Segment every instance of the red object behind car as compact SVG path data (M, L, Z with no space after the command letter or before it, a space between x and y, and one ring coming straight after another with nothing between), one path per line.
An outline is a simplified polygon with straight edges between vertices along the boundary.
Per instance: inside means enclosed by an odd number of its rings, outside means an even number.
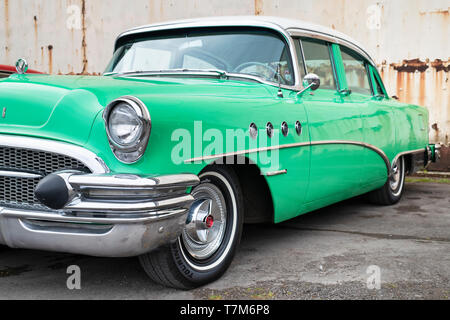
M14 66L0 65L0 78L9 77L11 74L16 73L16 69ZM29 74L44 74L41 72L29 69L26 73Z

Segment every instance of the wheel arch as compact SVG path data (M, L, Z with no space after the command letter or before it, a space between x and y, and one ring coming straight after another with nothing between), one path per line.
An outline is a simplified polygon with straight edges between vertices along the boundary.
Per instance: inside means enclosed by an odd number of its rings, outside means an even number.
M274 207L272 193L265 176L261 172L259 166L249 158L244 156L235 156L233 157L224 157L216 159L205 166L201 171L199 175L207 171L215 166L220 166L229 170L233 170L237 177L243 193L244 203L244 223L248 224L269 223L274 223Z

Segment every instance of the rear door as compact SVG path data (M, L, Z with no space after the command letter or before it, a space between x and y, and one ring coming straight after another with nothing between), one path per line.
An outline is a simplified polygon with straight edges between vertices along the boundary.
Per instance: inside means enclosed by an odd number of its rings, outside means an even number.
M345 98L348 102L356 104L360 107L363 129L363 142L380 149L391 159L395 156L393 155L395 143L395 122L392 107L389 103L383 88L381 81L378 77L376 69L365 59L351 49L343 46L340 46L342 61L346 79L346 87L351 93ZM386 164L381 156L370 148L366 148L361 163L362 189L371 189L378 186L386 181L387 175L387 171Z

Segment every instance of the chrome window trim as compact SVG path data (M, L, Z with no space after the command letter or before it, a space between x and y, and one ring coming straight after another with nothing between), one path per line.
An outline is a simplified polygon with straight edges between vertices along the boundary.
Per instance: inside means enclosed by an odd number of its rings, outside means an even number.
M294 28L290 28L286 31L293 37L301 37L317 39L322 40L344 46L356 52L366 59L372 66L377 67L374 61L368 53L364 49L357 45L349 41L344 39L337 36L311 30Z
M343 38L345 35L340 36L339 33L333 33L331 29L329 32L313 30L313 25L306 24L307 27L289 26L282 22L282 19L267 17L251 17L243 16L241 17L219 17L215 20L202 18L189 20L173 21L159 24L143 26L130 29L120 34L116 39L114 47L116 51L119 40L126 36L137 35L142 33L189 28L214 27L255 27L266 28L278 32L284 37L288 44L290 50L295 79L293 86L287 85L282 85L281 88L299 91L303 87L299 69L297 53L295 46L294 37L307 37L324 40L333 43L345 46L355 51L368 60L370 64L376 67L375 62L364 48L348 39ZM258 77L259 82L273 86L280 86L276 83Z
M239 21L240 20L222 21L201 21L189 22L171 23L152 26L147 26L135 28L124 32L117 37L114 48L117 50L118 41L125 36L135 35L145 33L167 30L171 30L191 28L214 27L250 27L265 28L279 33L286 40L290 53L292 66L294 71L294 85L281 85L283 89L298 90L302 87L297 57L297 53L295 47L294 40L286 30L277 24L268 22L260 21L257 22L253 21L250 22L245 20ZM253 77L259 82L273 86L280 87L279 83L266 80L258 77Z
M301 52L302 59L305 75L309 73L308 72L306 64L306 59L305 57L303 44L300 37L295 37L297 38L293 38L293 40L298 42L299 43L299 47ZM302 80L303 82L303 79Z
M88 167L93 173L109 173L110 171L104 161L94 153L82 147L64 142L53 140L21 136L0 134L0 147L7 147L25 149L29 150L46 152L58 154L73 158L79 161Z

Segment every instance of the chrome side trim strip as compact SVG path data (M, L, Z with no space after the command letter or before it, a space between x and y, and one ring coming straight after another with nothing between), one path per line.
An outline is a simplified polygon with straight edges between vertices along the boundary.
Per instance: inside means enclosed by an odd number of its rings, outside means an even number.
M272 172L268 172L264 175L271 177L271 176L275 176L285 174L287 174L287 169L283 169L285 170L274 171Z
M397 155L392 162L392 164L395 164L401 156L403 156L409 154L424 153L426 152L426 148L422 148L424 149L419 149L408 151L402 152Z
M328 140L326 141L316 141L300 143L296 143L277 146L265 147L226 153L216 155L200 157L189 159L184 161L185 164L202 161L206 161L221 158L248 154L268 151L285 149L290 148L295 148L308 146L327 145L340 145L338 144L361 146L372 150L378 154L382 158L385 163L389 176L391 175L392 167L391 162L387 156L384 151L377 147L367 143L357 141L343 140ZM393 165L401 156L415 153L424 152L426 148L406 151L400 153L396 156L392 162ZM265 175L269 176L268 174Z
M233 152L226 153L215 155L192 158L184 161L185 164L195 162L211 160L224 157L228 157L232 156L248 154L253 153L264 152L274 150L284 149L297 147L310 146L310 145L309 141L305 143L297 143L289 144L278 146L264 147L245 150Z
M28 179L32 179L41 178L44 177L40 174L36 174L20 171L16 171L0 170L0 176L3 177L23 178Z
M88 167L93 173L109 173L109 169L102 159L92 152L82 147L67 143L53 140L21 136L13 135L8 135L0 134L0 146L25 149L36 151L41 151L59 154L71 157L78 160Z
M386 167L388 171L388 175L390 175L392 167L389 159L385 153L384 152L384 151L377 147L367 143L355 141L339 140L330 140L328 141L321 141L311 142L311 145L319 145L336 144L352 145L361 146L372 150L376 152L382 158L385 163Z

